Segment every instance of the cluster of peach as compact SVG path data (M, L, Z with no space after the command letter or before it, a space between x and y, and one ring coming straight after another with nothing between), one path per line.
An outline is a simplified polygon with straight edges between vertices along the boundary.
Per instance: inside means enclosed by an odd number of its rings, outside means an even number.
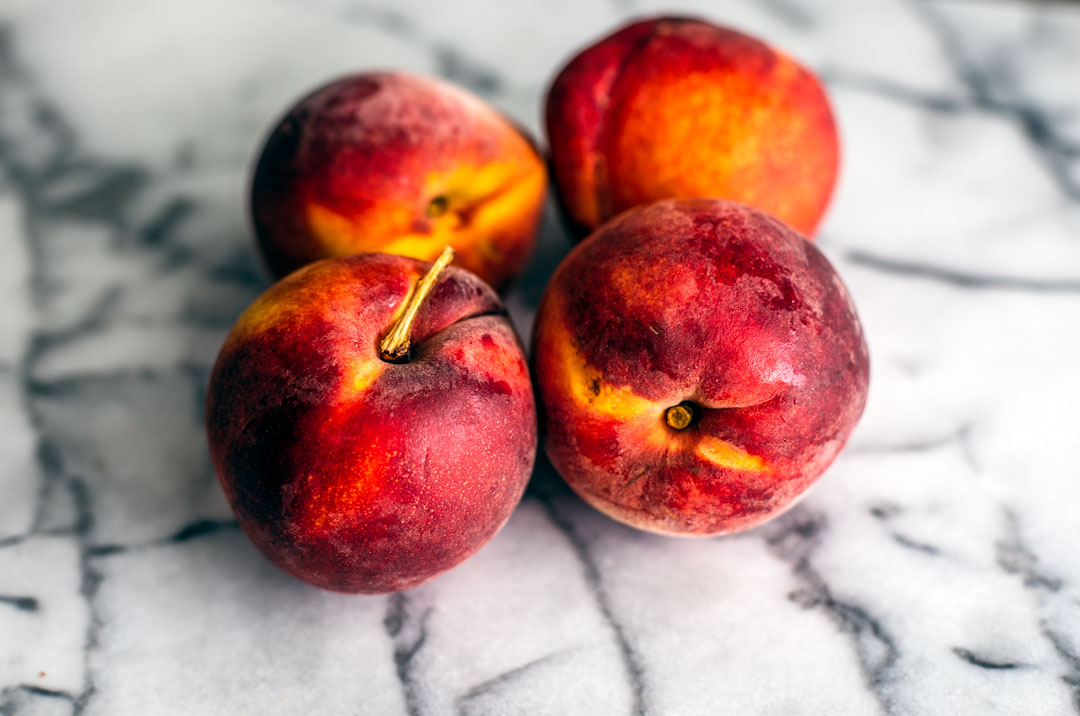
M747 529L781 513L809 488L841 450L864 407L868 380L868 352L852 302L833 268L810 241L832 192L838 167L838 136L827 98L815 76L790 58L745 35L695 19L657 18L633 23L584 50L558 74L547 97L546 120L553 180L566 218L581 240L551 277L535 319L531 368L498 294L528 263L549 183L543 156L521 130L479 99L442 81L389 72L354 75L320 88L293 107L268 137L255 169L250 200L257 239L269 268L281 278L238 319L215 364L208 393L207 426L213 463L242 528L273 563L325 589L373 594L410 588L462 562L496 534L521 498L534 465L539 425L548 457L569 485L595 508L634 527L671 535L716 535Z

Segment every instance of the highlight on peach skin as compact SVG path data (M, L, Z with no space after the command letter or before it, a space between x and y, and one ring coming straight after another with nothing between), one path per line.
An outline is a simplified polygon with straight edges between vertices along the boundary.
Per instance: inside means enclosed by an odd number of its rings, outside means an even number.
M839 164L839 141L832 111L821 84L810 71L779 51L741 33L697 19L664 17L635 22L588 47L565 66L551 85L546 104L546 123L553 168L564 213L580 237L623 210L664 198L714 197L742 202L773 215L808 237L813 237L833 191Z
M272 272L279 277L305 264L326 257L369 252L386 252L433 261L445 245L453 246L458 263L500 290L523 271L530 256L543 206L547 180L544 162L529 139L515 126L480 99L455 86L435 79L393 72L372 72L343 78L318 89L295 105L272 131L259 156L251 187L251 213L259 245Z
M844 446L865 405L870 364L862 329L847 292L831 265L812 244L769 215L741 205L717 200L666 200L622 214L577 246L559 266L542 299L533 336L534 371L548 457L569 485L595 508L627 524L652 532L691 536L733 533L761 524L791 506L821 475Z
M384 593L413 587L459 564L486 543L503 525L522 496L534 462L537 434L534 399L525 354L496 293L473 274L446 264L449 252L433 266L417 260L382 253L325 260L298 270L268 289L238 320L213 367L207 402L207 426L212 462L240 524L259 549L282 569L316 586L345 592Z

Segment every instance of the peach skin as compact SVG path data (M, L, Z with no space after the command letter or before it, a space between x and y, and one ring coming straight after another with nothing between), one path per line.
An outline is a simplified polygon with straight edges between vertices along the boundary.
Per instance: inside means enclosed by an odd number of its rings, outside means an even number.
M543 206L547 180L544 162L529 139L514 125L474 95L440 80L392 72L372 72L339 79L303 98L273 129L259 156L251 186L251 212L258 243L273 274L280 276L320 258L370 252L386 252L432 261L447 244L457 251L458 263L500 290L524 269L532 249Z
M298 270L268 289L239 319L222 348L211 375L206 416L212 462L242 528L265 555L284 570L318 587L345 592L384 593L413 587L457 565L479 549L503 525L522 496L535 458L537 427L533 394L524 352L495 292L471 273L445 265L449 253L434 265L386 253L323 260Z
M840 144L829 102L816 76L789 57L749 36L693 18L662 17L635 22L583 50L556 76L546 100L546 124L553 167L563 211L579 238L622 210L664 198L712 197L737 201L774 215L806 236L813 237L836 183Z
M840 451L862 412L868 388L869 358L857 314L836 272L814 246L775 219L743 205L717 200L664 200L620 214L576 247L559 266L541 301L533 336L534 375L548 457L571 487L598 510L637 528L672 535L701 536L739 532L768 520L791 506L819 477Z

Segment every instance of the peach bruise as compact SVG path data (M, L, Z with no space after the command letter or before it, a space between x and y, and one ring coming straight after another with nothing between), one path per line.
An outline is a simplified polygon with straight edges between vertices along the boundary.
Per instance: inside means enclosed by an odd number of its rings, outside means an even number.
M548 457L569 485L595 508L632 526L659 533L694 536L732 533L752 527L784 511L812 485L841 450L863 410L868 386L868 352L856 312L835 270L813 245L769 215L738 204L716 200L665 200L621 214L576 247L559 266L541 301L533 336L534 375Z
M293 273L270 288L238 319L213 368L207 400L206 419L212 462L242 528L261 551L282 569L318 587L345 592L384 593L413 587L462 562L488 541L503 525L522 496L535 456L537 433L534 398L524 352L496 293L473 274L458 268L437 265L389 254L369 254L319 261Z
M807 237L814 235L834 189L839 165L839 141L835 121L823 88L812 72L781 52L739 32L693 18L661 17L635 22L592 44L569 62L552 83L546 103L546 126L559 198L572 227L580 237L623 210L664 198L714 197L737 201L774 215Z
M444 81L393 72L371 72L342 78L311 93L290 110L270 134L260 154L251 186L251 211L258 243L272 272L279 277L307 263L326 257L378 251L433 261L445 245L454 247L460 264L500 290L523 270L531 253L544 202L547 178L544 162L527 135L480 99Z

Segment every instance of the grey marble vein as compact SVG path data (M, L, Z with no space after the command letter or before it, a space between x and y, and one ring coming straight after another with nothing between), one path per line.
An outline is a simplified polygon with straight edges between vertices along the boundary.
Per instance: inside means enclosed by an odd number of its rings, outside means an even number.
M942 282L949 285L962 288L1000 290L1015 290L1042 293L1080 293L1080 278L1073 280L1034 279L1022 277L971 273L925 264L887 258L860 251L850 251L845 256L846 260L857 265L892 274Z
M645 669L640 655L636 647L631 643L626 626L617 618L607 594L600 573L587 542L575 527L572 521L560 512L549 494L542 494L541 503L552 522L570 543L576 556L580 563L588 589L595 600L604 620L610 627L625 669L626 675L633 697L631 712L634 716L647 716L650 712L647 706L647 693Z

